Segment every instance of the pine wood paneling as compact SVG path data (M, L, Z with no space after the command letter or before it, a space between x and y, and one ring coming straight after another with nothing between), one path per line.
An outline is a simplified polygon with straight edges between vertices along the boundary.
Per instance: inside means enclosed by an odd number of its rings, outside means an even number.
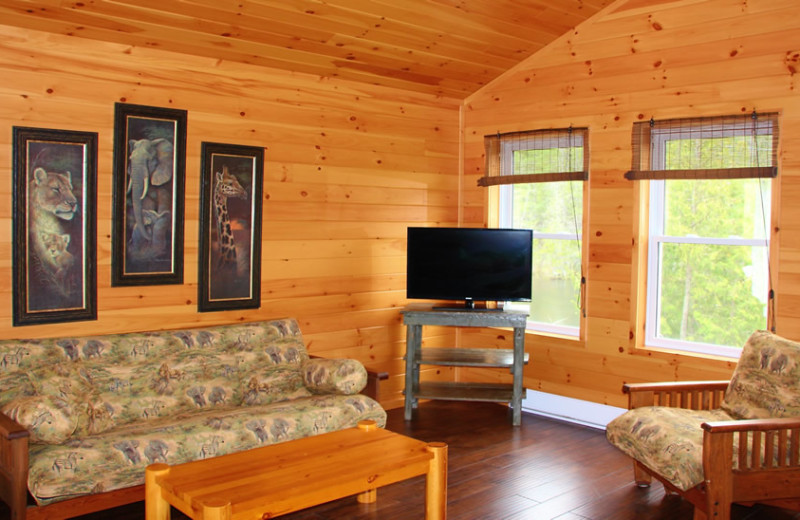
M349 355L388 370L395 381L403 372L404 331L397 310L405 304L405 241L407 225L457 224L458 211L459 100L184 55L0 26L0 130L0 196L5 202L0 207L0 275L6 282L0 288L0 337L13 338L105 333L170 328L292 316L298 319L314 354ZM98 176L98 321L19 327L11 326L11 127L19 125L91 131L99 133ZM123 100L131 103L182 108L188 110L185 219L185 281L179 286L110 287L112 162L114 102ZM197 313L197 273L200 157L201 141L243 144L265 147L262 255L262 305L258 310ZM398 404L402 385L396 382L384 388L387 402ZM451 373L428 369L424 377L447 378ZM425 341L436 342L441 338L435 330Z
M67 3L51 0L7 0L0 4L0 21L16 26L147 48L153 48L316 75L320 77L339 78L458 98L473 92L577 24L611 3L611 0L585 0L555 3L546 0L510 1L408 0L398 3L370 0L261 0L257 2L221 2L213 0L187 0L179 2L152 0L102 0Z
M655 0L620 0L470 97L465 101L465 193L482 190L471 181L482 171L482 136L489 133L573 126L589 126L590 167L587 228L583 238L588 242L587 296L585 341L568 343L546 335L528 334L526 345L532 360L525 370L526 387L623 407L622 382L728 378L733 362L643 349L635 317L644 305L637 287L639 243L637 236L637 186L622 176L630 167L631 124L643 120L745 113L755 110L781 112L781 193L777 202L780 232L775 269L777 276L777 333L800 340L800 266L800 212L796 203L800 190L800 166L794 146L800 137L800 100L793 55L800 49L800 26L796 2L789 0L682 0L666 2ZM497 341L492 331L484 331L483 340L492 346ZM479 371L462 372L466 380L481 378ZM481 338L470 334L469 344L477 344ZM464 195L474 202L480 198Z
M778 333L800 339L800 208L800 113L798 59L800 29L795 0L623 0L595 0L563 4L549 1L472 3L443 0L398 4L365 0L264 1L240 4L198 0L168 5L154 0L65 4L54 0L13 0L0 5L0 20L26 29L0 26L0 126L0 198L0 275L9 282L0 286L0 337L31 337L168 328L287 316L298 317L312 353L353 356L391 373L381 390L384 406L402 405L405 332L398 309L405 304L405 233L407 225L486 225L488 194L475 183L483 173L483 136L499 132L573 126L589 126L590 174L587 207L587 319L583 342L538 334L526 338L532 362L525 369L526 387L623 407L622 382L636 380L726 378L733 363L643 349L634 318L639 310L636 186L622 177L630 167L630 126L635 122L650 119L766 111L781 112L781 194L777 202L780 231L776 270ZM11 327L11 127L17 125L98 131L98 321L17 328ZM186 169L185 282L180 286L110 287L113 105L116 101L189 110ZM203 140L265 147L261 310L196 313L200 144ZM510 335L504 331L425 327L424 345L509 347ZM425 367L423 379L481 379L480 370ZM537 48L537 54L514 66Z

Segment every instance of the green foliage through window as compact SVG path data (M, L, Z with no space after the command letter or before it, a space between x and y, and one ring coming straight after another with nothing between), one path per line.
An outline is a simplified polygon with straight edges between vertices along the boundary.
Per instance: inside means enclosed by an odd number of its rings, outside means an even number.
M506 200L505 212L510 213L510 227L534 230L532 303L528 304L514 304L514 308L524 307L530 314L529 320L536 328L578 335L580 320L581 245L580 241L583 215L583 181L562 181L514 184L502 188L512 193ZM583 166L583 147L579 146L515 150L513 154L514 174L537 174L581 170Z
M771 181L766 179L742 179L684 180L651 181L650 260L647 334L653 339L740 348L752 331L766 327L769 280L768 260ZM731 168L770 165L772 135L760 135L755 139L750 136L733 135L688 139L655 139L656 147L663 146L662 154L655 153L654 157L663 157L662 169L690 169Z

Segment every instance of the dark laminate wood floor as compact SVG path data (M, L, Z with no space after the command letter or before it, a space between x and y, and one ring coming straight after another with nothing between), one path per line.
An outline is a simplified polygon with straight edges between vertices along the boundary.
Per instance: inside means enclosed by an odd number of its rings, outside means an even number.
M692 507L678 496L665 496L662 486L656 483L649 489L639 489L633 484L631 464L627 458L607 443L604 432L523 413L521 427L511 427L509 408L495 404L436 401L422 404L412 422L404 422L402 409L390 410L387 428L426 441L445 441L449 448L448 519L453 520L545 520L549 519L570 520L600 519L619 520L675 520L692 518ZM420 519L424 517L424 477L379 489L377 504L360 505L351 497L282 517L287 520L322 520L345 519L396 520ZM772 508L735 506L733 520L800 520L800 514ZM142 503L87 516L82 520L130 520L144 518ZM1 509L0 520L8 520L8 510ZM183 515L174 510L173 520L186 519Z

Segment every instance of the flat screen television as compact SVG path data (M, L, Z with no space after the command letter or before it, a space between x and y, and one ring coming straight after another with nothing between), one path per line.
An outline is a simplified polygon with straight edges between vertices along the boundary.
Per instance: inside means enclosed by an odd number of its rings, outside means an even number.
M409 227L407 238L407 299L451 300L464 301L464 308L474 308L475 301L530 301L532 294L532 230L471 228Z

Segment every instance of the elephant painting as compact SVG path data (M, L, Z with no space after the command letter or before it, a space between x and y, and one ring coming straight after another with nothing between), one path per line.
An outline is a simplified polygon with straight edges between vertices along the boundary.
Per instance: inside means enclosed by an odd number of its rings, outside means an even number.
M115 103L114 144L114 212L112 242L112 285L174 284L183 282L183 222L187 111L175 109L122 103Z
M128 216L126 228L126 265L129 272L139 269L145 271L157 270L158 262L171 262L174 159L173 143L166 138L146 139L129 139L129 155L127 167L128 182L126 192L126 203Z
M131 240L137 246L152 240L151 231L147 229L144 221L142 208L143 200L147 197L150 186L159 187L172 180L173 174L173 144L164 138L130 140L129 145L130 154L128 166L128 174L129 178L127 192L130 197L134 215L134 223ZM161 208L161 201L157 201L157 212L168 208ZM156 196L160 196L165 193L159 190Z

